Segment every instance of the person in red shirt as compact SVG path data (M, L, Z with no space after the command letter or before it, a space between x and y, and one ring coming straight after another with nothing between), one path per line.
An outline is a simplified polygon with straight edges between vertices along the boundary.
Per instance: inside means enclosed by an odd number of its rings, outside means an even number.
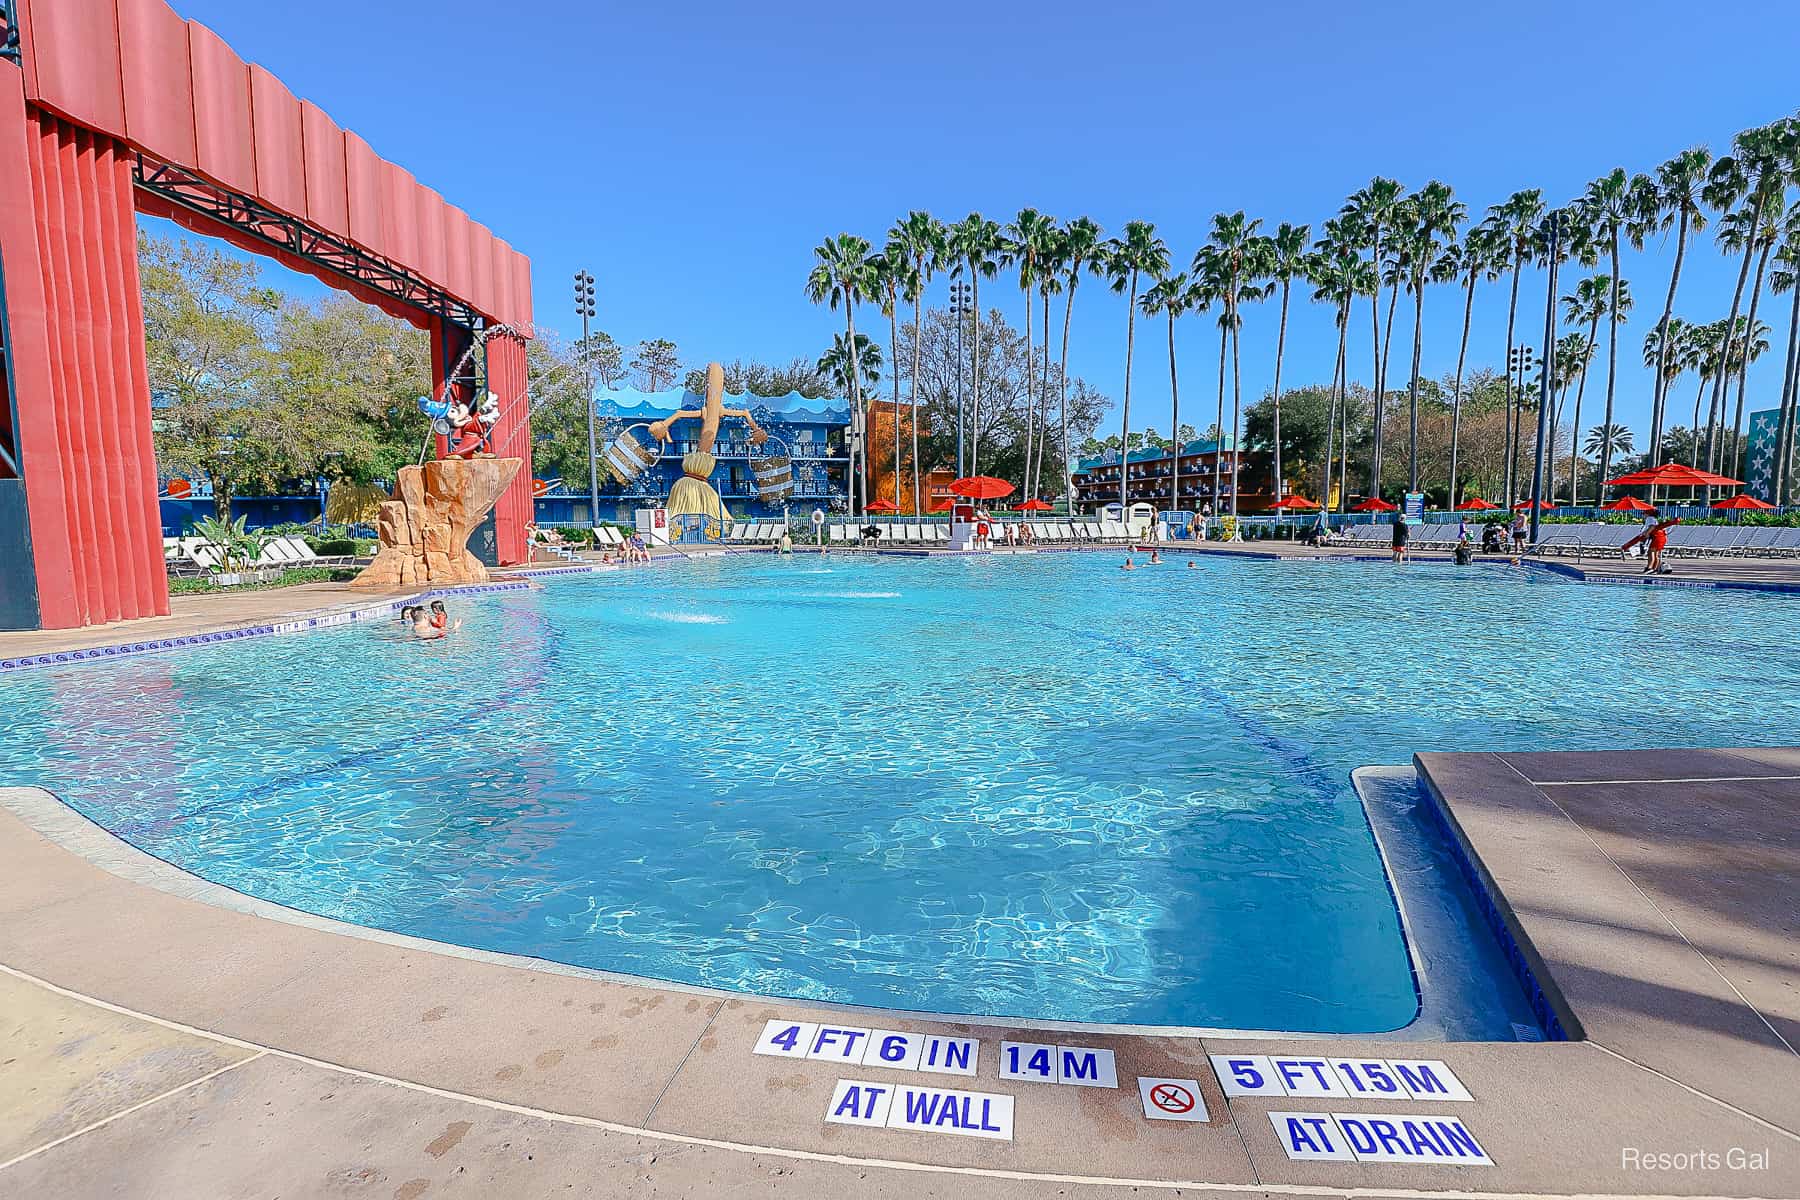
M1621 550L1628 550L1641 541L1647 542L1647 559L1644 573L1658 574L1663 571L1662 557L1668 538L1667 529L1681 522L1681 518L1672 518L1658 523L1636 537L1625 543Z

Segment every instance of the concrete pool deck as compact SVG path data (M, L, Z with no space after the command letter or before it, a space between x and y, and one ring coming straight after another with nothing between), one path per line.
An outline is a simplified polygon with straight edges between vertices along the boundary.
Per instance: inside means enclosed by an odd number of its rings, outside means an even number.
M1800 749L1611 754L1421 755L1416 765L1500 897L1497 907L1577 1042L1437 1043L1061 1033L1004 1021L950 1022L624 982L353 929L253 901L149 859L33 788L0 793L0 1196L60 1196L806 1195L811 1196L1403 1195L1408 1197L1630 1195L1800 1196L1800 790ZM1224 1096L1209 1054L1441 1060L1474 1097L1466 1102ZM1269 1111L1461 1117L1494 1166L1290 1160ZM974 1077L932 1075L752 1054L767 1021L778 1019L978 1039ZM836 1080L942 1085L1015 1098L1012 1141L826 1122ZM1117 1090L1000 1079L1001 1040L1099 1047L1116 1055ZM1149 1076L1197 1080L1210 1122L1147 1121L1135 1080Z

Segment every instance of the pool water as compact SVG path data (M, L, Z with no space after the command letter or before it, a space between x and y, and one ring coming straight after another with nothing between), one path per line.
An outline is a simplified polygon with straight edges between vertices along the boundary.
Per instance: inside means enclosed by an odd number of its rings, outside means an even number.
M452 600L464 629L445 644L416 644L381 622L12 675L1 681L0 783L38 783L141 848L226 886L324 916L465 945L696 985L914 1010L1084 1021L1330 1032L1386 1032L1411 1022L1419 1001L1392 893L1349 771L1367 763L1405 764L1415 750L1540 749L1770 743L1789 740L1800 713L1800 651L1778 634L1793 612L1783 596L1590 586L1502 566L1201 559L1123 573L1115 554L948 558L734 556L545 582L542 590Z

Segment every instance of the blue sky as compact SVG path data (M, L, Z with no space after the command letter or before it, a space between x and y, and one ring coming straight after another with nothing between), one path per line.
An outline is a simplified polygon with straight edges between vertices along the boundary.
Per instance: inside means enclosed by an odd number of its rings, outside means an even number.
M803 298L812 246L841 230L880 240L894 219L917 207L954 220L975 209L1003 223L1025 205L1066 218L1086 213L1112 233L1130 219L1149 219L1184 263L1219 210L1318 225L1374 173L1414 186L1439 177L1475 212L1531 185L1559 202L1614 166L1646 171L1688 144L1724 151L1734 131L1791 113L1800 27L1786 2L1759 0L1711 8L1653 0L1495 6L1293 0L1239 5L918 2L897 7L819 2L642 4L525 0L477 11L412 0L348 7L299 37L289 10L234 0L174 0L182 13L202 21L533 258L537 319L570 332L570 274L585 266L598 277L599 324L624 343L661 335L678 342L684 361L817 355L843 318ZM1654 246L1624 262L1639 308L1621 341L1620 414L1643 433L1650 401L1637 347L1659 313L1673 247ZM1117 398L1123 376L1124 301L1087 282L1077 303L1070 367ZM1676 312L1700 320L1724 317L1736 272L1707 239L1688 259ZM1284 382L1327 381L1336 338L1324 308L1296 303ZM1132 423L1169 428L1165 332L1140 329ZM1462 303L1453 287L1428 293L1424 366L1433 375L1454 369ZM1195 318L1178 335L1188 413L1205 403L1217 332ZM1276 312L1273 304L1247 314L1243 344L1246 396L1262 393L1272 374ZM1496 365L1504 350L1505 290L1497 285L1478 293L1471 364ZM1759 316L1777 329L1776 349L1751 370L1751 409L1773 406L1780 384L1787 306L1765 303ZM1543 280L1528 274L1521 293L1522 340L1541 342ZM1020 322L1017 290L995 284L982 294ZM1353 368L1367 378L1367 333L1350 345ZM1411 326L1398 317L1394 360L1404 363Z

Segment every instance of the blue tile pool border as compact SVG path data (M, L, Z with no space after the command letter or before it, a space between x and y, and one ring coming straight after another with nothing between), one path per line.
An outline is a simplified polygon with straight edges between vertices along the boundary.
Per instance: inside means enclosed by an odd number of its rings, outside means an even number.
M285 634L391 616L399 607L438 597L527 590L533 585L522 581L499 581L434 589L347 609L330 611L286 621L259 623L226 630L0 659L0 674L105 659L134 656L254 637ZM568 573L589 570L582 567Z
M1489 929L1499 945L1549 1041L1583 1040L1585 1036L1567 1001L1553 985L1546 987L1540 974L1549 979L1548 969L1528 943L1512 916L1498 888L1474 852L1439 788L1415 758L1413 769L1429 802L1424 806L1439 827Z

